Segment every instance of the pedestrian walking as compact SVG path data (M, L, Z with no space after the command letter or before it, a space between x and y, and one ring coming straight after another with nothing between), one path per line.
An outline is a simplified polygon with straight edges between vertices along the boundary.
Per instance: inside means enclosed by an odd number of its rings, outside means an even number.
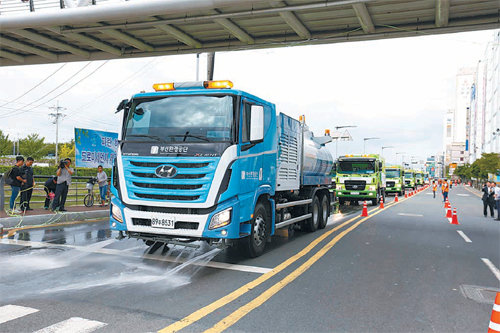
M57 182L54 200L52 206L52 211L59 211L66 212L65 205L66 199L67 197L68 189L71 184L71 178L74 173L74 169L70 168L71 164L71 159L67 158L61 162L57 171Z
M24 162L24 156L16 156L16 163L14 167L8 172L6 179L6 183L11 186L10 209L12 213L20 213L20 211L15 209L15 202L19 194L22 184L27 181L21 177L22 175L20 168Z
M433 198L436 198L437 184L435 180L434 179L432 188L433 190Z
M496 183L496 185L494 188L494 195L496 206L497 213L497 217L496 220L500 221L500 183Z
M101 207L104 207L106 199L107 191L108 186L107 175L103 169L102 165L99 165L98 168L97 179L99 187L99 191L101 199Z
M46 196L44 204L44 209L48 211L50 203L51 197L51 195L55 197L55 193L57 184L57 177L52 176L54 177L50 177L45 183L44 186L44 190L46 194Z
M482 189L483 194L482 198L483 204L483 213L486 218L487 216L487 212L489 206L489 208L491 217L495 218L494 217L494 205L495 201L494 194L494 190L491 186L491 182L486 182L488 183L485 183Z
M30 206L30 202L32 195L33 189L35 185L33 168L32 167L34 160L32 157L28 157L25 164L21 168L21 172L26 182L22 184L21 188L20 197L21 197L20 202L20 209L23 211L27 211L34 210Z
M449 189L449 185L447 180L443 180L442 183L441 187L443 198L443 202L446 202L446 200L448 197Z

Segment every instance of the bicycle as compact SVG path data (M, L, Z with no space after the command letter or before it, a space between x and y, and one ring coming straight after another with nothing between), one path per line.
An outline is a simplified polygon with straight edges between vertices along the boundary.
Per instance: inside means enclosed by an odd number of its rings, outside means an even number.
M86 184L86 189L88 190L88 194L85 195L84 200L84 205L87 207L92 207L94 204L94 200L95 198L93 188L96 182L97 182L97 178L93 177L89 179Z

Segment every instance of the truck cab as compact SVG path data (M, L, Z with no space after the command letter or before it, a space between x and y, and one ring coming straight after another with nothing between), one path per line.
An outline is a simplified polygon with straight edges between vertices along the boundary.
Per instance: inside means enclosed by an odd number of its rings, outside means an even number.
M390 166L386 168L386 193L396 193L400 196L404 196L405 192L404 169L400 166Z
M416 184L417 188L419 186L423 186L424 184L424 173L421 171L416 171L415 174Z
M413 190L417 189L416 188L416 179L415 172L412 170L405 170L404 173L405 188L410 188Z
M379 203L381 198L385 198L386 183L385 166L385 162L379 155L374 154L348 155L340 157L336 164L337 177L336 178L336 194L341 205L348 201L355 203L361 200L370 200L374 206Z
M328 176L333 165L332 157L325 145L332 141L330 136L316 137L307 127L304 120L296 120L282 113L277 114L275 105L241 90L232 89L233 85L231 81L203 81L205 82L160 83L153 86L155 91L133 95L130 100L123 100L116 110L124 111L121 138L112 172L112 199L110 207L110 228L119 231L120 236L141 239L151 246L158 243L191 246L198 240L223 247L237 244L248 257L260 256L277 228L301 227L310 231L325 227L331 211L331 180Z

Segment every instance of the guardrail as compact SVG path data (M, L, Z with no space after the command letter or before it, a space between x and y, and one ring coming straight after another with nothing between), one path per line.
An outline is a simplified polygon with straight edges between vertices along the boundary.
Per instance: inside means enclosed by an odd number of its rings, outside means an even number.
M104 5L106 4L123 2L129 0L0 0L0 15L14 14L24 12L35 12L51 10L57 10L66 8L97 5Z
M69 188L66 203L67 206L83 205L83 200L88 191L86 188L87 181L92 177L74 176L72 178L72 183ZM53 176L49 176L35 175L35 186L30 204L31 208L42 208L46 197L44 189L44 182ZM3 174L0 174L0 209L5 209L5 204L9 209L8 205L11 194L11 186L4 184ZM100 202L100 196L97 182L93 188L94 200L94 205L98 205ZM19 209L19 199L17 199L17 206Z

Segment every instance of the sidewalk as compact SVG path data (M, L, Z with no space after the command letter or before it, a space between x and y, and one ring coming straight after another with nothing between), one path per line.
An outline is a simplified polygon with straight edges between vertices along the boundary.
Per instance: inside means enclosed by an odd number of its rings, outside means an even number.
M91 207L79 206L70 206L66 208L68 212L61 212L55 213L49 210L39 209L35 209L31 211L27 211L26 214L16 214L16 216L8 216L5 211L0 211L0 223L5 228L12 228L20 225L24 226L33 225L51 224L61 222L80 221L89 219L104 218L109 216L109 206L103 207L95 206Z

